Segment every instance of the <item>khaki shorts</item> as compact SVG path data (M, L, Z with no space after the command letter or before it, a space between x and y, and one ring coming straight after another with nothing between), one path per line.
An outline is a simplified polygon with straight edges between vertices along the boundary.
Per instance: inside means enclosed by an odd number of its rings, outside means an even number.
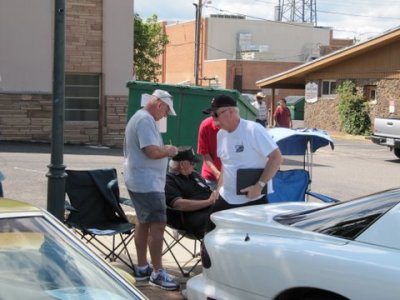
M141 224L166 222L167 219L166 214L166 206L165 193L155 192L143 193L139 193L128 191L134 207L136 212L136 216Z

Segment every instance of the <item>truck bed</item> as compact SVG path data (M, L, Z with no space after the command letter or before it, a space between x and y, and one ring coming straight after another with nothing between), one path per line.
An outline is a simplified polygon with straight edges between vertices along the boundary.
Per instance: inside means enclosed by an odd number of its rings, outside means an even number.
M400 118L375 118L374 125L374 131L371 137L372 142L384 146L389 146L390 150L394 150L395 155L400 159Z

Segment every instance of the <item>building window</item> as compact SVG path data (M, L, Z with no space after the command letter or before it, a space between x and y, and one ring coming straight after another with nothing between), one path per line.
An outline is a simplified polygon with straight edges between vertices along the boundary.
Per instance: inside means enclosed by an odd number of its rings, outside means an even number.
M322 88L321 92L322 96L336 95L336 81L334 80L324 80L322 81L321 90Z
M99 102L100 92L100 75L87 75L67 74L65 78L65 121L97 121L98 119Z
M371 101L376 101L377 97L377 93L376 86L374 85L368 85L364 86L364 93L366 100Z

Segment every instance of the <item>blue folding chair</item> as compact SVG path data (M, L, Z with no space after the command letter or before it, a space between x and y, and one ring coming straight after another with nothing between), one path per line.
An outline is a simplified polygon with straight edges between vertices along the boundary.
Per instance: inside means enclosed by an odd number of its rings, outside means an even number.
M308 171L303 169L294 169L290 170L284 170L286 171L279 170L273 178L272 180L274 189L274 193L268 194L268 202L271 203L285 202L290 201L299 202L303 202L307 200L307 196L311 196L324 202L329 203L338 202L338 200L328 196L318 193L309 191L310 177Z
M271 203L293 201L307 201L310 195L324 202L332 203L339 201L334 198L310 191L312 170L312 155L318 148L330 145L333 150L334 146L333 142L329 135L324 131L315 128L311 129L303 129L274 128L268 131L277 144L280 150L283 155L299 155L304 156L303 169L279 170L272 179L274 191L273 193L268 194L268 202Z

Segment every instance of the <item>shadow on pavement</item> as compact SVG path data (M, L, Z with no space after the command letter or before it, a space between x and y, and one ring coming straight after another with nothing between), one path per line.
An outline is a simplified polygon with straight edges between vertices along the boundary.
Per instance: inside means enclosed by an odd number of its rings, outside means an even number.
M0 142L0 152L21 153L51 153L51 144L47 143L20 142L12 142L8 141L6 142L2 141L4 142ZM111 148L103 146L89 145L68 145L64 145L64 154L68 154L75 155L73 154L96 155L123 156L123 150L120 148Z

